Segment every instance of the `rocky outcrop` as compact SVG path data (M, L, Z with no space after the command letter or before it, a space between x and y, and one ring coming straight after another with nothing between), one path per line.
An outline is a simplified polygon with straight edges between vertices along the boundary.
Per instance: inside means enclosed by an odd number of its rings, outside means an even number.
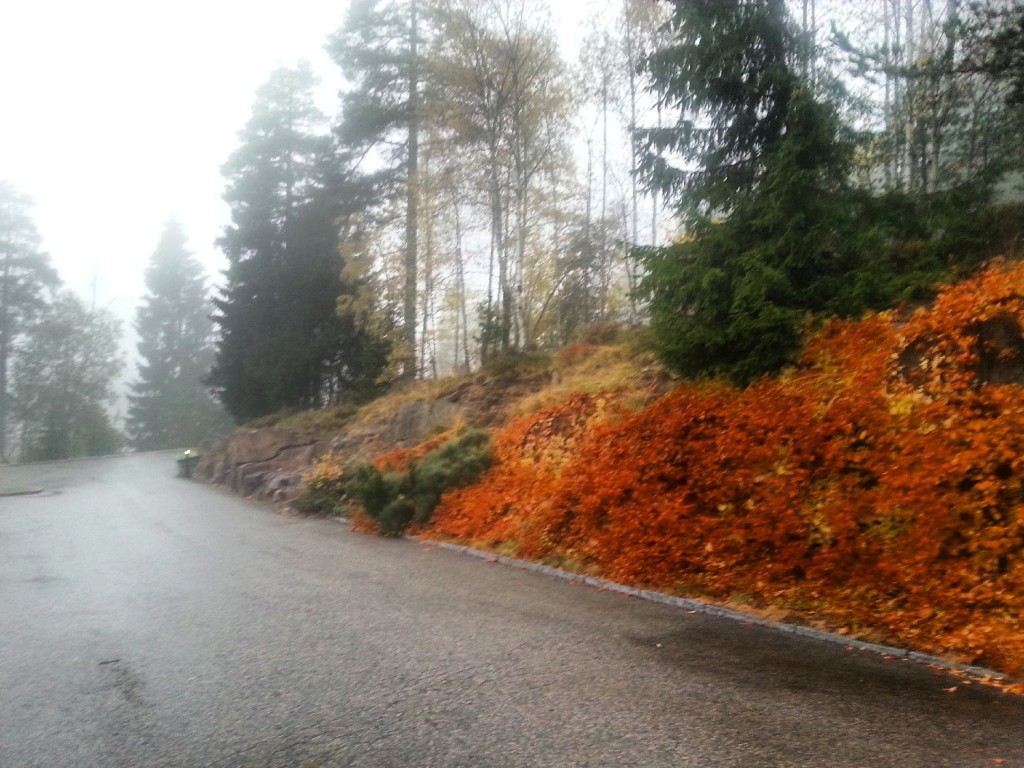
M309 435L273 428L241 429L227 439L206 442L200 448L200 460L192 476L201 481L228 487L245 496L279 502L288 502L300 492L303 475L322 457L330 453L341 466L349 466L364 462L383 452L414 445L449 428L465 417L464 407L447 399L415 401L402 406L391 418L379 423L359 423L344 431L330 435Z
M302 490L302 478L320 458L328 455L342 468L352 467L391 450L414 446L459 424L475 427L492 428L506 421L506 406L529 394L537 392L551 382L551 374L545 370L529 373L510 373L492 377L481 375L462 381L440 396L409 400L395 407L393 413L369 417L366 409L348 427L329 434L307 434L274 427L241 429L227 439L205 442L200 448L200 460L193 474L194 479L227 487L246 496L283 503L291 501ZM380 403L390 402L386 399L371 405L379 413Z
M200 459L193 476L202 481L225 486L244 495L284 502L297 493L302 473L329 450L329 441L316 437L268 428L264 429L239 430L229 438L205 443L200 447Z

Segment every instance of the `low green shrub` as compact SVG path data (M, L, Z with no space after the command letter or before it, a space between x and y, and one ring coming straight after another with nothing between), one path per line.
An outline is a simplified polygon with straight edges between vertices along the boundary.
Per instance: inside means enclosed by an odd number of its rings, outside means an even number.
M489 434L485 430L473 429L466 432L412 463L407 472L383 471L370 463L358 467L348 493L361 504L369 517L376 521L385 535L400 536L414 520L421 524L429 521L443 494L447 491L471 484L491 465L492 457Z
M409 474L392 471L383 472L372 464L364 464L358 468L353 479L351 492L353 497L361 504L368 515L379 524L383 533L394 536L401 534L413 519L413 506L409 496L410 490Z

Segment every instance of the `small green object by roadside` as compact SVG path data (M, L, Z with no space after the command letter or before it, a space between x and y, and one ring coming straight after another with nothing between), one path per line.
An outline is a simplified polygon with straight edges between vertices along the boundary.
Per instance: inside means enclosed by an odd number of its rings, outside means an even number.
M190 478L195 467L199 460L198 454L193 454L191 450L186 450L181 458L177 459L178 469L178 477L185 478Z

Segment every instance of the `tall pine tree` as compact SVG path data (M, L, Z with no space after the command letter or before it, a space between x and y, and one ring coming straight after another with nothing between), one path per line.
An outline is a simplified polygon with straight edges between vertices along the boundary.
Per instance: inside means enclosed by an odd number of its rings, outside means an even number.
M419 138L421 120L420 89L422 74L420 0L352 0L343 27L329 40L328 51L352 86L343 94L343 119L337 131L347 163L357 177L362 205L368 206L385 202L401 202L405 209L401 336L396 348L401 368L399 376L407 381L417 376L416 344L418 276Z
M202 266L187 249L185 235L178 221L172 218L166 225L145 273L147 293L137 311L135 328L140 340L138 378L130 387L127 429L133 448L148 450L196 445L204 439L222 434L231 428L230 420L202 382L214 363L213 325L209 318L212 308Z
M241 135L242 143L223 168L229 183L225 197L231 208L232 222L219 242L229 261L226 284L217 300L214 319L219 327L216 360L208 381L230 413L240 422L285 409L320 407L344 398L359 397L372 390L385 363L386 349L348 317L336 313L337 297L352 288L343 284L337 221L349 190L337 165L332 139L324 127L325 119L315 106L312 93L315 82L307 64L276 71L258 93L252 116Z

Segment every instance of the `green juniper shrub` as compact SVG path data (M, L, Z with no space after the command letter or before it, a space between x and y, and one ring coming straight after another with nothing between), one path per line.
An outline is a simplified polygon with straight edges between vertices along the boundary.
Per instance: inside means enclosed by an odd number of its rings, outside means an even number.
M409 478L407 474L393 471L383 472L371 464L363 464L357 470L353 482L352 495L363 507L367 514L379 524L384 534L394 536L400 535L412 520L413 514L412 502L409 497Z
M352 482L351 495L360 502L368 515L379 524L385 535L400 536L413 520L423 524L428 521L446 491L471 484L489 467L492 460L489 434L485 430L473 429L466 432L426 455L404 473L393 471L383 472L371 464L365 464L359 467Z
M436 450L428 454L409 471L415 506L415 519L421 523L427 522L440 501L442 494L449 490L471 484L489 467L492 460L489 434L485 430L476 429L465 432L457 438L446 443Z

